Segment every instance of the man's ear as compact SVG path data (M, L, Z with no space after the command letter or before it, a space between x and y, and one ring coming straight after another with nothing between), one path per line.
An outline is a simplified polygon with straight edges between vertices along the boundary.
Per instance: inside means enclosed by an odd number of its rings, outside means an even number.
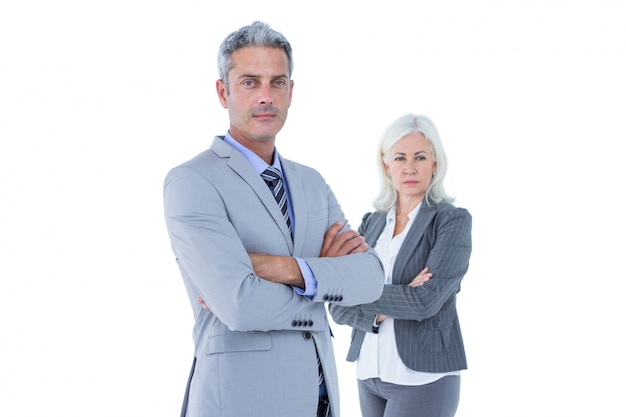
M228 94L228 90L224 82L220 79L219 78L216 82L216 89L218 97L219 100L223 108L227 109L228 107L228 100L227 98Z

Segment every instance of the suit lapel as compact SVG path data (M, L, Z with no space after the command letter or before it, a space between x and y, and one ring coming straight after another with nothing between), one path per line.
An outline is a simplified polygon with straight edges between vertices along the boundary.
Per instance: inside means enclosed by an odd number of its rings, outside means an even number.
M297 237L307 235L308 213L306 206L305 192L301 177L298 175L296 167L289 161L282 158L279 153L278 157L279 157L283 171L283 179L289 192L290 202L293 213L293 222L292 226L293 232L293 244L292 249L293 253L301 253L305 242ZM288 229L285 227L287 236L291 242Z
M394 265L393 278L393 284L401 284L398 280L404 275L403 271L412 256L427 228L434 218L437 211L437 205L432 205L430 206L423 202L415 219L399 251Z
M267 185L246 158L238 151L229 145L220 137L216 137L213 142L211 149L221 158L225 159L226 164L244 181L248 184L272 217L284 236L291 250L293 250L293 244L289 230L276 201L273 196Z

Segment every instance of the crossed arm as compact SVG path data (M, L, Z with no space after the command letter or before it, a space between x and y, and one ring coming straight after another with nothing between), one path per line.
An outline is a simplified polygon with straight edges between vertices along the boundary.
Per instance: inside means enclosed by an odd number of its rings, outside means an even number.
M272 282L304 288L304 280L297 262L294 257L286 256L271 255L260 253L249 253L256 275L261 278ZM364 238L355 231L349 230L339 233L343 226L343 222L336 222L326 232L319 257L335 257L365 252L369 247ZM414 288L424 284L432 277L432 273L428 272L428 268L425 268L407 285ZM203 309L209 311L209 307L199 295L196 300L202 305ZM380 323L389 317L384 315L377 315L376 322Z
M426 282L432 277L432 273L428 272L430 268L426 267L407 285L410 287L415 288L422 285ZM378 314L376 317L376 323L378 324L385 320L389 318L389 316Z
M271 282L279 283L304 289L305 284L301 271L295 258L288 256L270 255L262 253L249 253L256 276ZM337 222L328 229L325 235L319 257L336 257L345 255L365 252L369 247L364 238L355 231L349 230L339 233L343 226L343 222ZM205 303L201 296L197 296L197 300L206 311L210 310L209 306Z
M298 287L303 289L305 284L299 267L295 258L288 256L281 256L269 255L261 253L249 253L256 275L266 280L277 283ZM344 222L337 222L328 229L325 235L319 257L336 257L349 254L366 252L368 246L363 237L359 235L356 231L349 230L339 234Z

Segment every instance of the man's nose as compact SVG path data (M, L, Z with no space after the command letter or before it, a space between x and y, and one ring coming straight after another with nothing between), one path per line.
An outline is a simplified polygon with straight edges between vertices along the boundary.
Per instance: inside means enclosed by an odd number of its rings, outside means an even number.
M259 99L259 104L266 105L272 105L273 103L273 97L270 86L265 86L261 88Z

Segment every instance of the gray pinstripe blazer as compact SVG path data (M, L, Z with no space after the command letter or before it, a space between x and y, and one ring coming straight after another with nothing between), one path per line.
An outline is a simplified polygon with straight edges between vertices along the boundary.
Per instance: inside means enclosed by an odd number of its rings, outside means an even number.
M352 340L347 357L347 361L354 361L358 358L362 343L366 332L372 332L372 325L378 313L394 317L396 342L400 358L411 369L424 372L445 372L466 369L467 365L459 321L456 308L456 295L460 290L461 280L468 269L471 250L471 216L467 210L445 203L429 206L424 201L398 254L394 267L391 285L385 285L382 295L377 301L352 307L332 304L328 307L335 322L353 327ZM370 246L374 246L386 223L386 212L374 212L365 214L359 230ZM416 288L407 287L408 283L426 266L434 274L429 282Z

